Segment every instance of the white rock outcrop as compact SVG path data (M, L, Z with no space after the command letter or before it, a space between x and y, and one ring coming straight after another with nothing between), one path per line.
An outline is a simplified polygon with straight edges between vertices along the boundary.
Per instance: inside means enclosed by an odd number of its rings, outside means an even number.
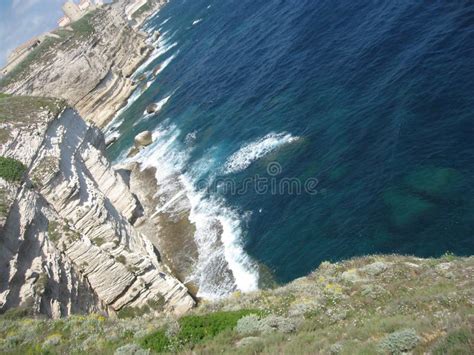
M18 187L0 236L0 310L24 305L33 308L35 312L57 317L79 312L88 312L101 310L115 313L126 307L147 307L152 311L166 311L181 314L194 307L194 301L183 284L170 274L169 270L160 260L159 253L148 239L134 228L132 224L141 214L141 204L131 192L121 176L113 170L103 154L105 145L102 133L95 127L85 123L73 109L67 109L56 120L49 117L39 121L37 128L17 136L7 144L0 146L0 153L22 161L28 168L28 180Z

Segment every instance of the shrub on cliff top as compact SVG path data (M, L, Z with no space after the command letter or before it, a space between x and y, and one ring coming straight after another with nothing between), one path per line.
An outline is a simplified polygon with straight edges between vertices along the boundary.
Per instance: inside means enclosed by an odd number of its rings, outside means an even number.
M16 182L20 181L23 175L27 168L19 161L11 158L1 157L0 155L0 177L8 181L12 182Z
M379 344L380 350L387 352L391 354L400 354L404 352L408 351L412 349L419 343L420 339L414 329L405 329L390 334L385 337Z
M179 337L186 342L198 342L207 337L213 337L225 330L232 329L237 325L238 320L244 316L254 313L249 310L239 310L241 311L225 312L218 312L205 315L192 315L181 318L179 322L181 327L181 331Z
M196 344L206 339L210 339L223 332L235 328L239 319L250 314L257 314L259 311L247 310L240 310L238 311L224 311L201 315L191 315L182 317L179 321L179 331L177 335L170 338L166 336L167 332L163 329L148 335L143 338L140 343L144 348L148 348L156 352L171 351L170 347L177 346L181 346L187 344Z

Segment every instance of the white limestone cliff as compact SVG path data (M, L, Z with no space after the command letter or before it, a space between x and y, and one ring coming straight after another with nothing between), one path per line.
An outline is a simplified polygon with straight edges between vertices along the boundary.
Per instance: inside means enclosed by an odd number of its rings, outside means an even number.
M50 113L43 113L30 130L17 131L12 127L11 139L5 144L0 145L0 155L11 157L22 161L28 168L25 182L20 185L9 187L10 194L15 196L9 203L9 211L4 227L0 226L0 310L21 306L32 307L35 312L55 317L102 310L113 314L125 308L147 308L151 312L167 311L182 314L194 306L194 301L183 284L170 274L169 269L162 263L158 252L147 238L136 230L132 224L142 213L141 204L131 192L121 176L113 170L103 154L105 146L103 135L97 128L88 124L73 109L67 109L56 118Z

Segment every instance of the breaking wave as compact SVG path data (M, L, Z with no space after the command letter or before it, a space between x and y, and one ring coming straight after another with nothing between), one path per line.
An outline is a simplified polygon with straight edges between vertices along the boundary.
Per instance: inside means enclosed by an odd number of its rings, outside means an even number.
M243 146L229 157L226 162L223 169L224 174L235 173L244 170L255 161L286 144L292 143L300 138L295 137L288 133L284 132L282 133L270 133L263 137L253 142Z
M197 188L199 178L203 172L212 169L210 165L201 164L193 169L189 167L189 155L192 149L178 139L181 133L177 127L166 120L153 133L154 143L138 155L135 159L145 167L155 167L158 186L158 194L166 197L154 213L179 213L185 210L189 210L189 221L195 225L194 241L197 245L199 257L190 281L196 282L199 286L198 297L209 299L217 299L237 290L248 292L258 289L258 268L254 261L245 253L242 241L243 234L241 214L227 205L225 200L215 195L209 195Z

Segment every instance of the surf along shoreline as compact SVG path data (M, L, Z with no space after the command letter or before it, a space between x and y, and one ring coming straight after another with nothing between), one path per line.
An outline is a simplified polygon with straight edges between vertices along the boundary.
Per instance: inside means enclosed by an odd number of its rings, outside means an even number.
M245 253L241 244L241 234L236 226L240 221L228 208L207 199L193 187L192 178L183 174L183 167L175 166L172 162L174 154L182 155L186 153L167 143L176 142L177 126L161 132L159 127L153 132L148 132L151 137L145 146L134 145L128 153L127 158L118 158L116 169L122 173L130 183L131 191L138 196L144 207L145 218L141 218L136 224L137 229L148 236L157 247L175 275L187 286L191 293L199 298L216 299L226 296L235 291L253 291L258 289L259 269L265 268L253 262ZM160 43L147 61L133 74L147 84L159 79L159 72L164 69L174 55L164 61L159 58L178 44L164 32L156 42ZM150 85L144 85L136 90L126 105L109 124L105 129L107 140L112 146L120 137L119 129L123 121L121 114L145 93ZM159 113L161 107L171 98L171 94L159 102L150 105L158 108L144 111L141 117L147 119ZM153 29L148 30L153 34Z
M161 33L152 29L143 30L149 20L158 14L165 1L155 1L150 9L142 13L131 23L125 19L126 1L113 3L95 11L64 30L59 29L52 32L50 39L39 46L19 69L3 78L0 84L0 91L15 95L57 97L65 99L69 105L77 110L83 119L100 128L107 135L108 128L114 125L114 120L148 88L139 72L160 57ZM229 253L236 241L229 237L232 232L232 221L227 220L220 210L212 215L212 221L207 220L209 216L199 212L192 203L197 201L198 196L190 184L185 184L177 171L171 178L177 182L175 189L162 193L164 183L156 178L157 167L146 163L141 157L141 153L152 154L153 145L142 148L136 159L127 161L115 167L143 207L142 215L133 223L133 227L147 237L159 251L159 255L174 276L184 283L192 295L212 299L223 297L242 288L235 281L235 272L244 276L235 261L233 269L229 264ZM161 210L163 199L184 206L177 213ZM207 259L208 246L220 251L220 255L208 264ZM196 244L196 225L200 229L198 234L206 239L206 243ZM152 70L154 81L164 67L162 63ZM205 287L209 280L208 270L213 270L213 281ZM257 290L255 283L249 290ZM208 291L199 293L200 288ZM226 239L228 246L223 245ZM227 238L222 237L227 232Z

